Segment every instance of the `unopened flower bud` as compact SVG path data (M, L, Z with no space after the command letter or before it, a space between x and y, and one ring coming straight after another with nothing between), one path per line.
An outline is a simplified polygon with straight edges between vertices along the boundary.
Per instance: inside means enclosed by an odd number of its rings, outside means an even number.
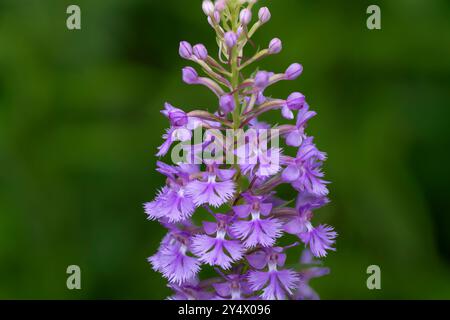
M217 24L219 24L221 20L221 16L220 12L216 11L215 11L212 17L213 21Z
M237 43L238 37L237 39L237 35L234 32L230 31L231 32L227 32L224 37L226 46L229 48L233 48Z
M181 41L183 42L180 42L179 50L179 54L182 58L186 59L190 59L192 57L193 51L192 47L190 43L186 41Z
M270 79L270 75L268 72L264 71L260 71L256 74L255 79L255 87L257 87L259 89L263 89L267 87L269 83Z
M270 11L267 7L263 7L259 10L258 17L259 15L259 20L262 24L266 23L271 19L271 15Z
M202 9L205 14L205 15L209 16L213 15L215 8L213 2L209 0L204 0L202 4Z
M227 4L227 0L217 0L215 4L215 10L218 10L216 11L221 12L226 8Z
M244 31L243 26L239 26L237 30L236 34L238 38L239 39L243 32Z
M268 51L269 53L270 54L277 54L281 52L282 48L282 43L280 39L276 38L275 38L270 42L269 47Z
M235 103L234 98L232 95L226 94L221 97L219 102L221 111L226 114L230 113L230 112L234 111L235 107Z
M216 25L220 23L220 21L221 17L219 12L217 11L215 11L212 16L208 16L207 20L210 25L214 28L215 26Z
M182 78L185 83L190 84L194 84L198 83L198 74L194 68L190 67L186 67L182 69Z
M200 60L206 60L206 59L208 56L208 52L206 48L203 44L198 44L193 47L193 52L197 59L198 58Z
M286 71L285 74L286 79L289 80L294 80L298 78L301 74L303 70L303 66L297 63L293 63L295 64L290 65Z
M293 92L288 98L286 102L289 109L292 110L298 110L302 108L304 106L305 102L305 96L302 94L298 92Z
M250 9L246 8L240 12L240 20L241 24L245 26L249 24L251 21L252 17L252 13Z

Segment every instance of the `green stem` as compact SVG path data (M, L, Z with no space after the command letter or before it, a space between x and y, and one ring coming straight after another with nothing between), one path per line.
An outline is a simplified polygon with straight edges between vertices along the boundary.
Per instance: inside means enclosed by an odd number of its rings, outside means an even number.
M240 72L239 67L239 48L237 44L231 51L230 57L231 73L231 85L233 89L233 95L235 103L235 108L232 115L233 121L233 130L239 130L241 123L241 108L239 98L239 84L240 77L239 79ZM231 21L231 25L234 33L238 31L239 21L240 5L237 1L233 1L230 5ZM234 166L236 170L236 173L234 178L238 186L236 197L238 197L241 192L242 179L239 165L237 163L237 157L235 157L235 162Z
M245 63L240 66L239 70L242 70L249 65L258 60L262 58L268 54L268 50L267 49L263 49L265 50L260 51L251 58L245 62Z
M239 86L239 76L238 55L239 53L237 44L232 50L230 59L231 67L231 83L234 93L235 109L233 113L233 119L234 129L238 129L240 126L240 113L239 90L237 90ZM239 5L236 4L233 9L231 19L233 31L237 33L239 14Z

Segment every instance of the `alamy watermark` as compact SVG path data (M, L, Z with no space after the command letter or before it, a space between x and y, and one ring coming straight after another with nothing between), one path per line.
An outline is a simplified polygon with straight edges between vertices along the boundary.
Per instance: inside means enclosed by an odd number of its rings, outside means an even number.
M67 267L66 272L69 276L68 276L66 281L66 285L69 290L81 290L81 268L77 265L71 265Z
M371 290L381 290L381 268L377 265L372 265L367 268L367 274L369 274L370 275L367 280L366 284L368 289Z
M67 7L66 12L66 13L70 15L68 16L66 21L66 25L69 30L81 30L81 10L79 6L77 5L71 5Z
M370 15L367 20L366 24L368 29L371 30L381 30L381 10L379 6L377 5L370 5L367 9L366 13Z
M202 127L199 127L192 131L184 128L180 128L173 131L168 139L172 139L175 141L181 141L172 149L171 156L172 162L176 164L200 164L204 163L225 164L232 165L236 164L243 165L254 165L261 164L278 166L280 162L280 130L276 129L251 129L247 130L239 129L235 130L231 129L225 130L225 133L217 129L207 129L205 132Z

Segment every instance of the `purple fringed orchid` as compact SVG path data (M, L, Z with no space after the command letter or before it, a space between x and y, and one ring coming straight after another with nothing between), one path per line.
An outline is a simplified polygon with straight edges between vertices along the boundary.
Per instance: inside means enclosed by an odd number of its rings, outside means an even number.
M167 177L167 184L161 190L154 201L145 204L144 207L147 214L150 220L159 219L167 220L170 222L178 222L189 219L195 210L195 206L193 200L186 192L186 186L190 181L190 174L197 173L198 171L198 167L194 165L181 165L177 167L170 166L159 161L157 171L163 174Z
M286 259L286 254L283 253L283 249L279 247L264 249L253 254L248 255L247 260L252 267L256 269L249 272L248 275L248 280L251 288L256 291L262 290L261 297L266 300L283 300L294 293L295 289L299 287L300 278L298 273L290 269L278 269L284 266Z
M244 195L244 198L246 198L247 204L240 205L233 208L234 212L237 217L241 218L232 225L232 229L238 238L242 240L245 247L248 248L252 248L258 245L265 247L272 247L277 239L282 235L282 227L283 225L279 219L267 217L271 214L272 207L272 203L263 203L261 197L259 197L248 195ZM246 219L250 216L250 220Z
M258 50L250 57L244 57L244 49L254 34L271 19L271 11L266 7L259 8L257 16L252 13L258 0L203 0L202 9L216 34L219 49L217 58L202 44L192 44L183 40L179 47L179 56L199 66L203 74L191 66L182 69L182 79L186 84L203 86L213 92L215 111L197 110L187 112L166 102L161 113L169 120L169 127L163 136L164 140L156 155L161 158L171 153L173 166L158 160L156 171L164 176L166 182L152 201L143 205L149 220L158 220L168 231L155 254L148 259L153 269L166 278L173 293L168 299L179 300L231 299L235 300L318 299L318 295L309 285L309 280L329 274L329 269L321 267L321 261L334 247L337 234L331 226L315 223L313 212L329 203L327 183L321 168L328 155L318 149L312 137L306 134L308 122L317 114L309 108L305 94L295 92L282 99L265 96L268 87L282 81L294 81L303 73L303 66L295 62L281 72L264 71L248 72L247 68L259 60L281 52L283 45L279 38L272 39L266 48ZM300 245L304 247L299 263L285 267L290 249ZM281 199L276 192L281 184L290 185L296 193L295 199ZM261 122L260 115L271 113L285 124ZM204 268L215 272L216 276L202 280L200 272ZM296 242L282 246L280 239L287 235ZM298 148L296 153L288 152L291 148Z
M171 233L164 238L157 253L148 259L152 265L154 270L162 273L164 277L168 279L170 283L174 283L180 285L193 279L200 269L200 262L195 258L188 255L189 245L189 234L177 234Z
M217 223L207 222L203 222L205 234L201 234L194 236L192 242L193 252L200 257L199 260L204 263L214 266L218 266L225 270L229 269L234 261L238 261L243 257L244 249L240 241L236 240L231 240L228 229L232 219L233 218L227 215L216 214Z
M194 202L197 206L208 204L214 207L219 207L233 197L235 190L235 184L232 178L234 175L235 170L223 170L219 169L214 165L208 165L208 171L202 174L201 178L193 181L187 185L187 192L192 198Z

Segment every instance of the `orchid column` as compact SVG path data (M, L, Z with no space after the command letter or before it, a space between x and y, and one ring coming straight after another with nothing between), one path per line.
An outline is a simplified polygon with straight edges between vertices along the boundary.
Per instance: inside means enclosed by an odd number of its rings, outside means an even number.
M272 18L269 9L265 7L259 9L257 18L253 18L252 10L257 1L231 0L204 0L202 8L215 32L218 46L218 59L213 58L202 44L192 45L185 41L180 43L179 56L198 65L204 74L202 77L192 66L184 68L181 75L185 83L205 86L218 98L215 111L199 110L188 113L167 103L163 112L171 124L163 136L164 140L156 156L162 157L169 153L174 143L181 144L187 155L182 162L173 160L171 165L159 161L157 171L167 177L166 184L153 201L145 204L145 210L150 220L158 220L168 231L155 255L149 258L152 267L166 278L175 293L169 299L317 299L317 295L308 285L309 279L327 274L330 270L319 266L318 258L324 258L333 247L337 234L331 226L314 224L312 211L328 203L328 188L321 167L327 155L319 150L305 131L307 123L317 113L310 111L304 94L295 91L285 99L268 98L264 93L267 87L283 80L296 80L304 69L299 63L291 64L282 74L265 71L249 72L250 66L262 59L281 52L283 43L277 38L273 39L266 48L255 52L252 57L243 57L244 47L250 44L255 49L251 37ZM296 120L294 124L275 125L259 121L260 115L278 111L288 121ZM282 184L290 184L297 194L296 199L280 199L275 191ZM294 247L304 244L305 248L291 269L286 267L286 259ZM284 154L281 147L266 143L279 137L286 146L299 148L295 155ZM196 130L209 129L200 143L190 143ZM212 268L217 276L202 280L199 273L202 268ZM279 241L286 234L297 236L298 240L282 247ZM210 217L199 223L194 222L194 212L207 212ZM231 131L235 132L231 135L244 138L227 145L223 138ZM228 151L227 160L216 155ZM203 156L212 146L215 150L207 157Z

